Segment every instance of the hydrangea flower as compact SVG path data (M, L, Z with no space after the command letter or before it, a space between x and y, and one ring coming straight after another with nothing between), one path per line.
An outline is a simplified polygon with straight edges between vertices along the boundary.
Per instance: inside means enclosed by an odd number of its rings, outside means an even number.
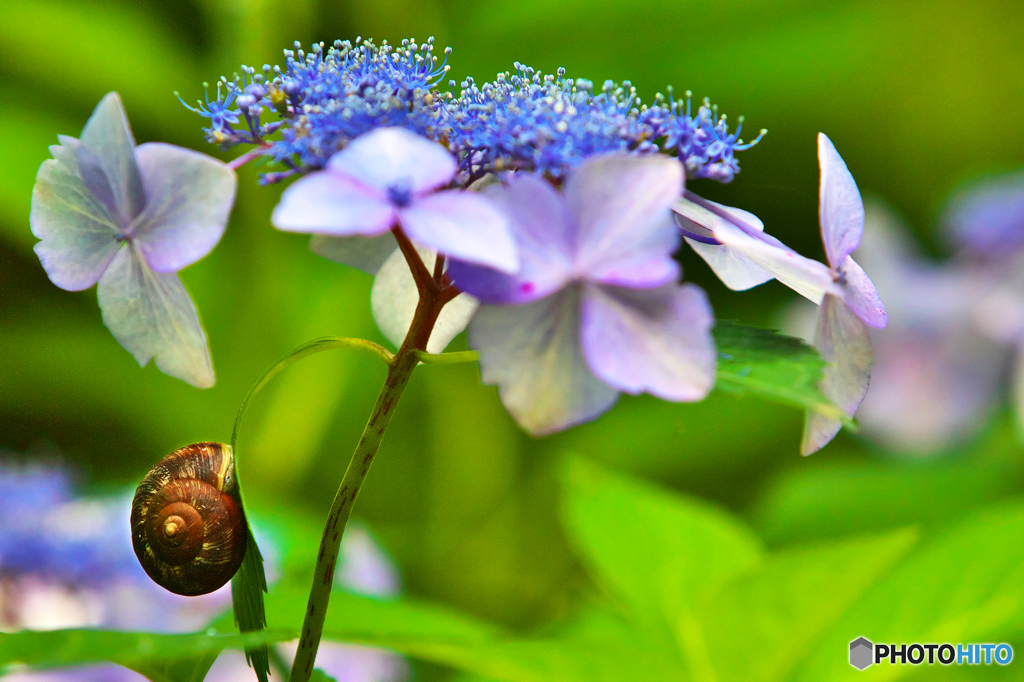
M519 264L517 250L504 215L488 200L475 192L459 190L434 191L448 184L457 172L454 158L441 146L401 128L382 128L360 138L331 158L327 168L299 180L286 190L271 219L280 230L313 233L312 249L334 260L362 269L376 277L371 297L374 316L384 335L397 346L401 344L412 318L419 297L412 275L390 231L397 225L417 246L425 263L432 264L438 251L451 257L492 267L505 272L514 272ZM428 351L439 352L465 327L477 306L474 298L462 294L444 308L428 343Z
M775 278L821 306L815 344L824 359L829 363L821 385L823 392L851 418L866 393L874 358L868 327L883 328L887 322L885 308L873 284L864 271L850 256L860 243L864 228L864 206L855 182L844 162L827 136L818 134L818 151L821 173L819 213L822 237L828 265L803 257L763 231L763 224L749 213L719 205L690 194L676 205L677 221L686 239L730 288L743 290ZM802 451L805 455L815 452L831 440L841 427L841 422L810 411L806 418Z
M499 74L494 82L478 85L471 77L462 82L459 97L441 101L447 123L452 129L447 135L450 148L457 153L464 176L471 179L496 170L518 169L562 177L591 156L613 152L647 154L663 151L677 155L690 178L711 178L728 183L740 169L733 153L754 146L760 138L745 144L739 137L740 128L730 134L724 115L720 117L707 99L692 117L688 92L685 111L671 97L667 102L659 95L652 106L642 105L633 86L627 81L620 85L608 80L597 91L590 80L566 78L564 68L552 76L516 62L515 72Z
M162 143L148 143L136 146L118 93L109 93L98 105L83 130L81 139L60 136L60 144L49 147L54 158L41 164L33 192L30 222L34 235L41 240L34 248L52 282L65 290L78 291L98 283L98 296L104 322L119 342L144 366L153 357L159 370L199 387L211 387L215 380L206 338L194 305L176 272L207 255L223 235L237 186L234 172L220 161L194 151Z
M590 80L566 78L564 68L552 76L516 62L512 72L499 73L495 81L481 84L465 78L457 95L436 90L448 69L448 48L442 64L434 54L433 38L419 46L415 40L403 40L400 47L359 39L354 42L315 43L307 53L296 42L293 50L285 50L285 68L264 66L262 75L243 65L241 78L220 80L216 99L188 108L212 121L205 137L224 148L246 143L260 146L252 154L269 156L289 169L262 175L263 183L275 182L296 173L325 168L329 158L356 139L378 128L399 127L443 143L459 160L458 182L464 187L487 173L517 168L560 178L591 156L613 152L641 155L662 152L677 156L691 178L709 178L728 183L740 169L734 154L755 145L766 131L747 144L739 137L743 120L734 132L706 98L692 115L689 91L683 103L658 95L651 105L642 104L632 84L607 81L598 89ZM270 123L260 121L264 111L278 113L280 120ZM271 142L267 136L279 130L282 138Z
M504 405L526 430L539 436L594 418L611 407L620 391L635 394L645 391L674 402L702 400L714 383L715 361L711 311L704 292L692 284L678 285L679 268L672 255L680 239L668 211L683 189L682 165L670 158L610 155L591 158L569 176L562 194L538 176L519 173L484 191L509 217L523 264L516 276L455 260L448 271L455 284L484 302L468 327L470 344L479 351L482 380L497 385Z
M385 234L398 224L410 239L452 257L491 267L507 273L515 272L519 265L515 245L504 217L486 200L476 194L459 190L436 191L452 182L457 169L454 158L440 145L401 128L380 128L359 138L331 158L325 170L311 174L297 181L286 190L272 216L272 223L281 230L335 236L373 236Z

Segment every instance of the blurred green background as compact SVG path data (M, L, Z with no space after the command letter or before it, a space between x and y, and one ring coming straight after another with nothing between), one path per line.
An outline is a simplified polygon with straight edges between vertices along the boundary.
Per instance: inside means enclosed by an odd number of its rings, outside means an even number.
M451 77L488 80L520 61L549 72L562 65L573 78L632 80L646 102L669 84L711 98L732 120L745 113L750 138L763 126L771 131L759 146L741 155L742 173L728 187L698 180L696 192L758 214L771 232L807 256L822 257L817 228L817 131L830 135L866 195L881 197L906 218L932 255L942 254L932 230L949 193L967 179L1024 166L1024 17L1018 2L860 1L521 0L515 3L421 0L211 0L78 2L8 0L0 12L0 66L7 89L0 112L0 447L36 452L57 450L84 466L97 489L135 483L160 456L187 442L228 439L236 408L249 387L266 367L298 344L321 335L362 336L383 343L368 310L370 277L310 254L305 238L271 230L268 218L281 188L258 188L255 169L244 169L229 231L212 255L183 272L208 331L218 382L205 392L135 363L102 326L94 290L68 294L50 284L33 252L28 213L35 172L59 134L77 135L103 93L120 91L139 142L159 140L216 153L202 141L201 120L173 99L174 89L189 101L201 96L201 82L232 74L243 64L280 63L289 44L361 36L393 41L412 36L453 47ZM505 413L492 387L481 387L475 366L435 366L418 369L355 510L397 559L409 592L527 631L565 616L586 581L557 526L554 466L559 454L571 452L714 501L747 518L771 547L916 523L942 526L991 501L1021 495L1024 468L1006 416L998 416L975 443L940 456L908 461L845 434L808 461L797 455L802 417L795 409L716 393L696 406L627 397L599 421L539 440L525 436ZM302 362L258 397L241 438L242 472L254 509L304 519L317 530L383 378L383 369L361 354L326 353ZM727 291L689 250L682 255L687 277L707 287L718 316L769 326L792 294L774 282L742 295Z

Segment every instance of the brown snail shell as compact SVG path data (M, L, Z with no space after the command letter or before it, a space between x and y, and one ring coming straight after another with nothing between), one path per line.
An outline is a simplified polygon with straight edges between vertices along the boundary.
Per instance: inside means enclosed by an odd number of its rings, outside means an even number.
M233 454L229 445L215 442L201 442L179 448L158 462L139 485L132 504L131 521L133 546L140 563L154 581L174 593L191 596L209 593L223 586L236 573L244 558L248 533L235 478Z

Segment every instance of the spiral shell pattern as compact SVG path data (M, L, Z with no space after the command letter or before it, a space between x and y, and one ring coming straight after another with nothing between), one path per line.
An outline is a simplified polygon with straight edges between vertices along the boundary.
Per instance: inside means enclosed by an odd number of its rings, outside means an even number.
M212 442L190 444L172 452L155 465L139 485L132 504L131 521L133 545L140 563L154 581L174 593L191 596L209 593L224 585L236 573L244 558L248 534L235 480L233 454L229 445Z

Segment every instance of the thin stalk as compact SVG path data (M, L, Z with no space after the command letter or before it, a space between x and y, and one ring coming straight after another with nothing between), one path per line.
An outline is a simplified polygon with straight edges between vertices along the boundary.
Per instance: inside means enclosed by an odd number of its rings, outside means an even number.
M321 541L298 649L291 671L290 682L307 682L313 671L330 597L342 537L353 506L400 399L425 348L431 332L443 306L460 292L456 289L436 283L405 236L396 228L395 235L408 261L419 289L420 297L409 331L401 347L390 363L387 377L352 457L329 512Z

